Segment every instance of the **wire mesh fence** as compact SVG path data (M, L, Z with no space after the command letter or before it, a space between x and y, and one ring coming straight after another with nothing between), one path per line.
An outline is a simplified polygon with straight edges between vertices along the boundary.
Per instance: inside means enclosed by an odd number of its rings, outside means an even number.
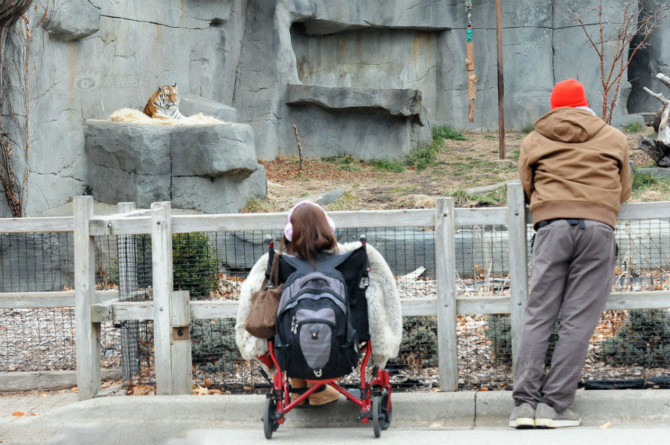
M52 308L0 308L0 372L26 371L76 370L75 319L73 307L56 307ZM72 290L74 285L73 233L35 233L31 234L0 234L0 291L5 292L42 292ZM96 241L96 263L99 267L95 277L97 290L113 289L117 286L109 279L115 268L117 252L113 243L115 237L98 237ZM112 323L104 323L101 327L101 361L104 368L119 368L121 352L118 333Z
M584 386L666 385L670 374L670 316L667 309L605 311L592 341L582 378ZM279 240L281 230L176 234L173 238L174 289L189 291L191 298L201 300L237 300L241 284L253 265L268 249L262 241L268 234ZM75 328L73 308L42 308L38 309L0 309L0 371L75 370ZM72 233L0 235L0 289L4 292L67 290L73 287L73 240ZM512 385L510 322L508 314L482 315L458 315L458 345L459 389L505 389ZM432 227L361 227L337 231L340 242L357 241L362 234L384 256L396 277L402 298L435 298L435 234ZM234 341L234 319L193 320L192 327L192 347L195 383L204 387L236 392L256 391L268 386L257 365L242 361ZM666 220L646 220L621 223L616 229L619 254L612 291L669 290L670 223ZM509 294L509 265L506 226L459 226L456 235L457 292L460 298ZM96 238L96 282L98 289L118 289L121 301L146 301L151 299L151 240L149 235L109 236ZM421 390L438 386L437 317L404 317L403 339L399 356L389 362L394 388L402 390ZM155 381L153 354L153 324L148 320L103 323L101 349L102 367L121 368L126 379L136 383L150 384ZM529 259L532 231L528 229Z

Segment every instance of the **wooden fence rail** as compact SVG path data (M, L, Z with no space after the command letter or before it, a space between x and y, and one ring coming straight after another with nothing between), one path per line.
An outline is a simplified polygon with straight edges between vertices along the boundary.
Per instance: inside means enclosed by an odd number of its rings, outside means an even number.
M74 218L0 219L0 233L21 233L73 231L75 243L75 292L0 293L0 308L25 308L67 306L75 306L77 355L77 380L80 399L93 398L100 386L99 337L101 323L107 321L154 320L155 363L158 394L191 394L191 347L189 327L192 320L235 318L238 306L236 301L189 301L187 293L172 291L172 234L179 233L256 230L276 230L284 228L286 213L213 215L171 215L170 202L154 203L149 211L122 204L118 215L94 216L92 197L76 197L74 201ZM532 221L526 209L521 183L511 181L508 185L508 206L500 208L455 208L453 198L438 198L434 210L395 210L328 212L339 228L378 227L426 227L435 229L436 298L402 299L403 316L436 316L438 321L439 384L442 390L455 391L458 385L456 315L493 314L511 314L513 361L516 355L522 309L528 293L527 225ZM472 225L505 225L508 229L510 296L485 295L478 297L459 297L456 282L455 237L459 227ZM153 301L136 302L126 301L132 291L132 281L121 286L121 291L95 291L94 236L149 234L152 240ZM665 291L611 293L606 309L670 308L670 292ZM625 204L620 212L619 220L670 219L670 202Z

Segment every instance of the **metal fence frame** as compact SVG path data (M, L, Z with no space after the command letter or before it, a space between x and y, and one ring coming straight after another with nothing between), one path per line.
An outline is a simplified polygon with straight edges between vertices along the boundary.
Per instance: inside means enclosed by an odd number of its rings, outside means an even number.
M101 323L107 321L154 320L155 367L157 394L192 394L190 320L236 318L238 303L234 301L190 301L187 292L172 291L172 233L282 229L285 223L286 213L206 215L172 215L169 202L154 203L149 211L134 210L122 203L118 208L126 211L110 216L94 216L92 196L74 197L74 217L26 218L0 219L0 233L74 232L75 291L54 292L0 293L0 308L75 307L77 364L77 382L80 400L94 397L100 389L101 375L99 345ZM520 332L522 308L528 293L527 225L530 221L521 185L517 181L507 183L508 206L497 208L455 208L453 198L437 198L435 209L415 210L343 211L329 213L339 228L360 227L434 227L437 298L402 299L402 316L436 316L438 321L439 384L442 391L455 391L458 383L456 316L463 315L510 313L511 317L512 351L514 361ZM459 297L456 285L455 236L457 227L471 225L502 225L508 227L511 296ZM118 291L95 291L94 237L105 235L132 235L150 234L152 239L153 301L139 302L120 301ZM610 295L606 309L650 309L670 307L670 291L650 291L646 292L615 292ZM618 220L670 219L670 202L624 204Z

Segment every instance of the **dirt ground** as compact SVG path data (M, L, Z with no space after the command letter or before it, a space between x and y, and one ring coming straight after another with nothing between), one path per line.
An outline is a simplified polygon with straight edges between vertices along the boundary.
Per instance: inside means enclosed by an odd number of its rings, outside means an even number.
M296 202L305 199L316 200L326 192L341 189L346 193L335 202L326 206L328 210L392 209L403 208L433 208L436 197L458 195L460 191L473 187L495 184L517 179L517 164L521 141L526 134L509 130L505 136L505 159L500 160L498 133L464 132L465 141L445 140L436 162L419 172L413 167L406 167L405 171L397 173L381 170L367 162L358 161L350 157L325 160L321 159L304 159L304 170L299 170L299 157L280 157L272 161L261 161L266 170L268 182L268 195L266 199L253 201L242 211L251 212L273 212L289 210ZM631 158L637 167L654 165L651 158L636 147L640 136L648 136L653 130L647 128L641 132L627 134ZM479 205L466 199L459 201L458 206ZM659 200L652 197L645 200Z

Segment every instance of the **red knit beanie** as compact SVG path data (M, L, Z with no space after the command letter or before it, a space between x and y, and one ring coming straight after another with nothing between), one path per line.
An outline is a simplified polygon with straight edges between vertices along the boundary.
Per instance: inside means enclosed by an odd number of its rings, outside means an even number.
M551 109L553 110L560 107L572 107L589 106L588 101L585 95L585 91L583 85L575 79L567 79L556 84L551 94L550 101Z

